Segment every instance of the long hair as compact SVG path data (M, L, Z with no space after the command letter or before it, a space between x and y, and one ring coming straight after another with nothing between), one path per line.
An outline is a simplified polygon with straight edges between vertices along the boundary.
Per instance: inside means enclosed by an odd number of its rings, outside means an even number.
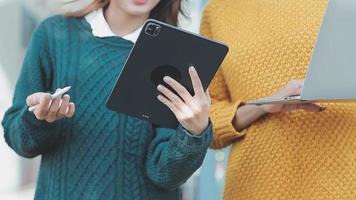
M183 11L182 9L182 5L181 5L183 0L160 0L160 1L156 6L151 12L149 17L175 26L179 25L178 24L178 17L180 13L184 16L186 16ZM78 11L66 13L66 16L73 17L82 17L93 11L98 9L107 7L109 5L110 1L111 0L93 0L93 2L91 3L83 9ZM79 1L81 0L73 0L71 1L66 3L74 3Z

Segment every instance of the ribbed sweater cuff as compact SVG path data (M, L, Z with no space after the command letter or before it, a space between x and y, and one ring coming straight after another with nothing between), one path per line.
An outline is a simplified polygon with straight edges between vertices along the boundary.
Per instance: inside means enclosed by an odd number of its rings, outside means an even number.
M236 103L232 103L219 108L212 116L213 116L214 129L218 131L220 133L237 133L237 132L232 123L236 114L236 113L238 106L242 103L238 102L234 102Z
M232 140L231 139L239 137L244 135L246 131L239 132L235 129L232 123L236 114L237 109L241 102L236 102L232 103L225 103L219 106L212 110L212 112L211 116L214 129L215 137L213 147L220 147L227 146L227 143Z
M180 125L179 125L177 133L177 139L179 140L180 144L184 145L185 148L187 148L187 150L205 150L208 148L212 141L213 135L213 131L211 122L209 122L209 126L207 128L201 135L197 136L193 135L190 133Z

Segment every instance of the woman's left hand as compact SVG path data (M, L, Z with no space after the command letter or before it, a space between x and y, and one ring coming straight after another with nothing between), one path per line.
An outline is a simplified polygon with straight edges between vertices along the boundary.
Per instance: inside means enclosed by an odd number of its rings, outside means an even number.
M189 72L191 79L194 91L194 97L189 93L187 89L175 80L168 76L164 77L164 82L168 84L178 95L171 91L167 88L162 85L158 85L158 90L164 95L159 95L157 98L171 110L175 115L177 119L186 130L195 135L199 135L205 131L209 124L209 117L211 104L211 100L208 91L205 92L198 74L194 67L190 67Z

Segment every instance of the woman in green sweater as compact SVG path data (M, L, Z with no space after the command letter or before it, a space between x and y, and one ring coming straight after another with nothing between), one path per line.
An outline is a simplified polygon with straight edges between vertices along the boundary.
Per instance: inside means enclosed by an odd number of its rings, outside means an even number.
M155 128L148 122L110 111L105 107L105 102L145 20L151 17L177 26L181 0L95 0L85 9L69 16L57 16L49 18L40 24L33 35L16 88L12 107L6 112L3 122L6 142L20 155L31 159L41 154L42 158L35 199L122 199L133 200L137 199L170 200L182 198L179 187L200 167L212 138L212 129L209 121L210 99L208 94L203 91L198 75L193 67L189 71L196 94L192 97L183 86L168 77L164 79L181 97L176 96L173 92L162 86L157 89L165 95L157 98L172 110L180 123L176 130ZM54 100L48 92L69 85L73 86L69 94ZM28 107L37 105L34 113L28 112Z

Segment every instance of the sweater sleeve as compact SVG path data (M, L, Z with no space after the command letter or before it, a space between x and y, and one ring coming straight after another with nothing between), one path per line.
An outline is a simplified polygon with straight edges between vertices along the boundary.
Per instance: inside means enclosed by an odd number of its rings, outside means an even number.
M230 97L230 92L225 80L225 76L222 69L224 65L219 69L209 87L209 89L212 101L211 115L211 119L213 124L214 130L214 138L211 147L215 149L223 148L233 143L235 140L244 135L245 131L239 132L233 127L232 122L235 116L238 107L241 103L241 101L232 101ZM213 32L211 28L211 23L210 19L211 15L211 8L212 2L206 8L202 19L201 30L201 34L209 38L214 38Z
M17 153L22 156L30 158L38 155L42 153L54 143L58 135L57 126L57 122L51 124L44 121L37 120L33 113L29 112L26 103L27 96L36 92L50 91L53 77L52 67L53 67L50 60L46 30L46 23L42 22L36 29L33 34L24 61L21 72L16 85L12 106L7 111L2 122L4 129L5 139L9 146Z
M146 164L147 174L151 181L157 186L165 189L172 190L176 189L181 185L201 166L208 148L212 140L212 127L210 123L209 126L200 136L194 136L190 134L180 125L177 130L167 129L156 129L156 134L149 148L148 157Z

